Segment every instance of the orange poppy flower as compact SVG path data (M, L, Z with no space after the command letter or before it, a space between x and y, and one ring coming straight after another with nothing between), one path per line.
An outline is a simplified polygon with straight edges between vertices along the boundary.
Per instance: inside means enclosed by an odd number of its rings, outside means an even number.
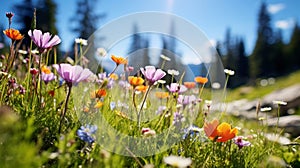
M103 97L107 95L107 93L105 89L99 89L95 90L95 91L91 93L91 98L99 98Z
M225 142L229 140L234 138L237 134L238 132L237 128L231 128L230 124L224 122L219 125L217 124L219 123L218 120L213 120L213 121L209 123L205 123L204 126L204 131L207 137L212 140L216 140L218 142Z
M119 57L112 55L111 58L117 65L122 64L127 64L128 63L127 59L123 58L124 57Z
M208 79L205 77L198 76L194 78L195 82L202 84L204 84L208 82Z
M149 86L139 85L140 86L136 86L135 88L137 91L146 92Z
M225 122L223 123L222 123L218 126L217 130L218 134L218 137L217 142L225 142L229 140L234 138L237 134L238 132L237 128L235 128L231 129L231 128L230 124L229 124Z
M207 137L209 137L209 139L214 140L215 138L218 134L217 129L219 122L219 121L215 119L216 120L214 120L211 122L205 122L204 125L204 131Z
M128 78L129 83L134 86L142 85L144 83L144 79L140 77L130 76Z
M8 29L4 31L3 31L6 36L13 40L20 40L24 37L19 31L19 30L12 29Z
M195 87L196 85L196 83L194 82L184 82L184 86L186 86L186 88L191 89Z
M161 99L169 97L169 93L167 92L156 92L155 95L156 97Z

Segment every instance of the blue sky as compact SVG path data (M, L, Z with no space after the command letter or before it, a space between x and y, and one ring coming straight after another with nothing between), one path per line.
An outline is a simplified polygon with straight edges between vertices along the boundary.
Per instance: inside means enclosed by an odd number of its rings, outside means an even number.
M262 0L98 0L95 4L95 12L100 13L105 13L106 17L97 25L99 28L103 25L122 16L137 12L150 11L156 11L172 13L181 17L195 25L206 34L207 38L212 41L221 40L223 41L226 29L230 27L232 34L242 36L245 40L247 53L251 53L256 40L257 18L258 11ZM270 12L272 17L272 23L274 27L282 29L285 40L288 40L293 26L296 19L299 24L300 14L299 10L300 6L300 1L294 0L266 0ZM61 45L63 49L68 50L71 44L76 36L71 33L69 19L74 15L76 8L76 0L55 0L58 5L57 18L57 26L59 30L59 34L63 41ZM0 22L6 26L8 25L5 16L5 12L12 10L12 5L20 0L1 1L0 13L2 13L2 17L0 17ZM19 28L16 24L15 28Z

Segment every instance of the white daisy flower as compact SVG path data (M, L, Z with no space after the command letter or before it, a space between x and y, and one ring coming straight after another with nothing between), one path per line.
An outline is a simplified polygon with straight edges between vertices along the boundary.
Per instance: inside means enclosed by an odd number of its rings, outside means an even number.
M192 162L191 158L187 158L176 156L171 155L171 156L164 157L163 160L165 163L171 166L181 168L185 168L191 165L192 163Z

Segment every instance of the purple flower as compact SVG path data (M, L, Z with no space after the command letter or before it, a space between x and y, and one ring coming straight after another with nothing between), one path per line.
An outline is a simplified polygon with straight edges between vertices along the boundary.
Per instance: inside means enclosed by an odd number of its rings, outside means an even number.
M180 127L183 121L184 123L185 119L183 115L184 114L178 113L180 112L175 112L174 115L173 123L176 127Z
M29 29L28 34L33 41L38 47L41 53L47 50L60 43L61 41L61 39L56 35L52 36L49 32L47 32L43 34L41 30L37 30L35 29L32 31L30 30Z
M167 107L165 106L159 106L156 112L156 115L160 115L164 112L163 111L167 109Z
M77 134L80 139L91 144L92 143L95 141L95 136L92 134L95 134L97 130L98 129L96 125L87 125L85 126L81 126L80 129L77 130Z
M240 149L244 147L245 146L249 146L252 144L248 141L243 140L244 137L243 136L239 136L234 138L234 142L239 148Z
M169 87L169 85L166 86L168 90L172 93L177 93L175 92L181 93L185 92L187 89L184 85L180 85L177 83L171 83Z
M56 75L55 77L54 73L50 72L52 73L47 74L43 72L42 71L41 78L47 85L50 81L51 81L56 79Z
M87 78L93 74L89 69L85 68L83 69L81 66L77 65L73 66L69 64L56 64L52 66L57 70L57 71L61 77L65 80L68 86L72 86L72 84L76 84L75 85L82 81L87 80Z
M164 77L166 74L163 70L159 69L157 69L153 66L146 66L144 70L144 68L140 68L141 71L144 76L149 83L149 85L152 85L157 81Z
M106 88L112 88L114 83L114 80L112 78L108 78L107 74L106 73L105 71L104 73L100 73L98 74L98 78L97 82L100 84L104 84L105 82L107 82L105 85L108 87Z
M183 105L187 105L196 101L197 98L193 95L179 95L177 101L178 103Z

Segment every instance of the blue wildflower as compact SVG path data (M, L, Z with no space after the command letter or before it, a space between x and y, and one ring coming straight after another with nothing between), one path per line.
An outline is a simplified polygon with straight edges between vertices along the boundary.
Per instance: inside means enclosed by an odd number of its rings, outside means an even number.
M92 134L95 134L97 130L97 126L95 125L89 125L89 124L85 126L81 126L80 129L77 130L77 134L80 139L84 141L89 143L93 143L95 140L95 136Z
M114 102L110 102L110 109L113 110L115 109L116 105L116 103Z

